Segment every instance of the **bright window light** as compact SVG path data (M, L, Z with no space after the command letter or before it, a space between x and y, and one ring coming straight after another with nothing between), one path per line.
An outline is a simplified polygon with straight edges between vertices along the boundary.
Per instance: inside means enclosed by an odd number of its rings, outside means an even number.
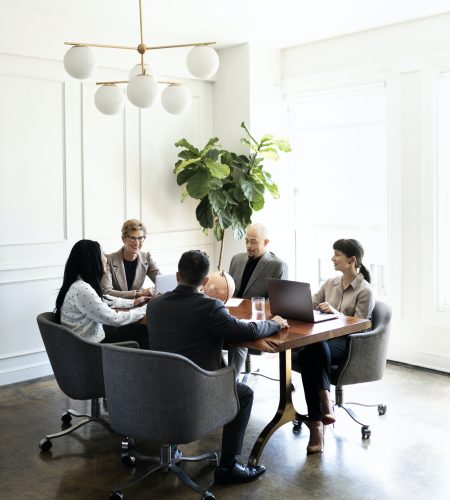
M313 290L335 273L331 262L333 242L340 238L355 238L361 242L365 250L364 263L371 272L373 284L379 296L386 295L385 285L387 200L386 104L386 95L384 81L377 85L339 89L302 96L290 105L290 137L293 143L293 156L291 176L295 189L296 261L296 279L311 282Z

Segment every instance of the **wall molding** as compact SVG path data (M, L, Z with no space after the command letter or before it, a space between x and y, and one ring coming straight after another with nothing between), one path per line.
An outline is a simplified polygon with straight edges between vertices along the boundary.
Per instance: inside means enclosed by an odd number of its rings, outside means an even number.
M0 386L24 381L53 374L53 372L46 353L45 350L36 350L35 352L31 351L26 353L19 353L4 355L0 358Z

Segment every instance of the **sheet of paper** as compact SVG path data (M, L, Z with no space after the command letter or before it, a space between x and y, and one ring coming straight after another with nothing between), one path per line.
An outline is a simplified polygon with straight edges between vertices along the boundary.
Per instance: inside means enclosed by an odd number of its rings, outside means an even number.
M237 307L241 304L243 299L239 298L235 298L233 297L228 300L225 305L228 307Z

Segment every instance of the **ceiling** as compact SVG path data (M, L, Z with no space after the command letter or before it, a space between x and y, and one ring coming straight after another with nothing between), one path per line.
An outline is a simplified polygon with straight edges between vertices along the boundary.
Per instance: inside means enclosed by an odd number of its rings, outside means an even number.
M282 48L423 17L450 11L450 0L212 0L142 0L144 20L144 40L148 45L171 44L187 42L217 41L220 47L250 42ZM56 17L68 25L68 36L77 37L75 26L101 24L110 37L114 33L114 40L98 40L94 35L90 41L104 43L135 43L139 33L138 0L0 0L0 8L19 9L34 14Z

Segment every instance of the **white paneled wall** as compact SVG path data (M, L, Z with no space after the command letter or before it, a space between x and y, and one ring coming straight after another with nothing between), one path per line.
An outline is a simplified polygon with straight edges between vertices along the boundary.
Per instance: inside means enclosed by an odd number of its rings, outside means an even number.
M177 151L173 144L183 136L199 145L212 136L211 85L200 82L191 82L193 101L191 109L182 117L170 115L158 104L153 108L140 112L129 104L121 115L110 117L101 114L94 107L93 99L96 88L93 83L82 84L64 75L61 62L0 53L0 298L2 322L0 328L0 385L52 373L35 321L37 313L53 309L57 292L61 284L64 263L74 242L82 238L98 239L106 252L121 248L120 228L125 218L142 218L151 233L145 244L163 271L174 271L182 250L194 248L203 248L214 258L211 236L204 236L195 218L195 204L190 199L180 204L180 193L173 172ZM102 70L100 76L123 76L123 72Z

